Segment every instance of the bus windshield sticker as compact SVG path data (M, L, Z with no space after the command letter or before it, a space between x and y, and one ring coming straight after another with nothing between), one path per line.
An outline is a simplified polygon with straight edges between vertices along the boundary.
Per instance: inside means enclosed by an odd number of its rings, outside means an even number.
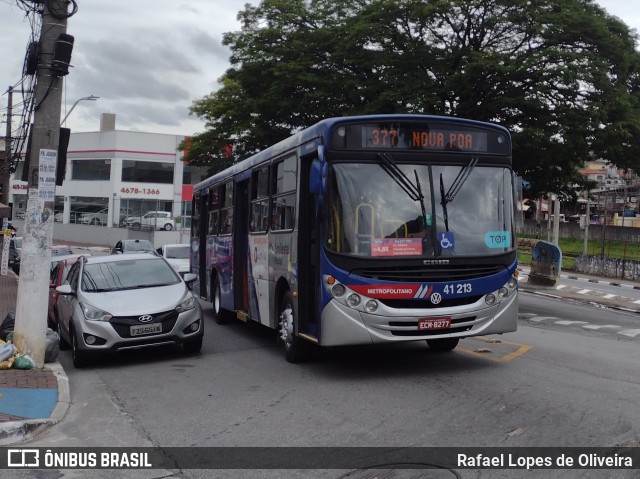
M454 233L446 231L448 232L438 232L438 240L443 251L444 250L453 250L455 247Z
M492 231L485 233L484 238L485 245L490 248L504 248L509 247L510 243L510 231Z
M385 238L381 239L371 239L371 256L422 256L422 239L418 238Z

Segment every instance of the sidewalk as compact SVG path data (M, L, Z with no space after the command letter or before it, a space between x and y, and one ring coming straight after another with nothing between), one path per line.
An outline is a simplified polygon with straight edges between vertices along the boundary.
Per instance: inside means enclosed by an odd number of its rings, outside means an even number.
M57 361L52 363L46 363L43 369L20 370L16 369L0 370L0 446L14 444L29 439L48 427L61 421L66 413L70 403L70 395L67 377L61 364ZM7 313L16 309L18 282L18 276L9 269L7 276L0 276L0 322L4 319Z

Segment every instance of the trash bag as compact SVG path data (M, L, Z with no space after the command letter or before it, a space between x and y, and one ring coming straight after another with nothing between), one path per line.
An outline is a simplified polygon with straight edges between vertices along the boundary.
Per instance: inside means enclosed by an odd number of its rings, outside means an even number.
M59 353L59 335L55 330L54 332L51 328L47 329L45 350L44 363L50 363L56 361L58 357Z
M17 369L32 369L34 365L32 359L27 355L18 354L14 358L12 368Z
M15 354L15 349L12 343L5 342L1 342L0 345L0 361L4 361Z
M7 341L7 336L9 332L13 332L15 325L15 311L9 311L5 317L0 325L0 337L3 341Z

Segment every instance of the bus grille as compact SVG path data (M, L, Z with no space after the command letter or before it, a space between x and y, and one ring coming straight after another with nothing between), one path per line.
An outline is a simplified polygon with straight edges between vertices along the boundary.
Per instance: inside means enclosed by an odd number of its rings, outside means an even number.
M415 266L387 267L382 267L355 269L351 271L352 274L374 279L392 281L429 282L456 281L478 278L496 274L505 270L503 266L488 265L478 265L474 266L464 265L449 265L445 267L432 267L421 265Z
M461 306L472 304L478 301L483 296L468 296L470 297L452 298L444 299L438 304L434 304L428 300L395 299L377 299L377 301L389 307L399 309L427 309L448 307Z

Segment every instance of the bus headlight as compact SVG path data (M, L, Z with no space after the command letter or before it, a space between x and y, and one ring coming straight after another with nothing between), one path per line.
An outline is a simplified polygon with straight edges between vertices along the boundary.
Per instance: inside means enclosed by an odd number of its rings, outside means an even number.
M498 294L502 300L503 299L505 298L509 295L509 291L508 288L503 286L498 290Z
M485 299L486 304L490 306L494 305L496 301L496 299L495 295L491 293L486 296Z
M357 307L361 302L361 298L358 294L352 293L347 298L347 303L352 307Z
M339 283L336 283L332 286L331 291L332 295L337 298L342 296L345 294L346 290L345 286Z
M518 284L518 280L517 277L513 276L512 276L507 283L507 287L510 289L514 289L516 288Z
M372 313L376 311L378 307L378 305L377 301L373 300L368 300L365 305L365 308L367 312Z

